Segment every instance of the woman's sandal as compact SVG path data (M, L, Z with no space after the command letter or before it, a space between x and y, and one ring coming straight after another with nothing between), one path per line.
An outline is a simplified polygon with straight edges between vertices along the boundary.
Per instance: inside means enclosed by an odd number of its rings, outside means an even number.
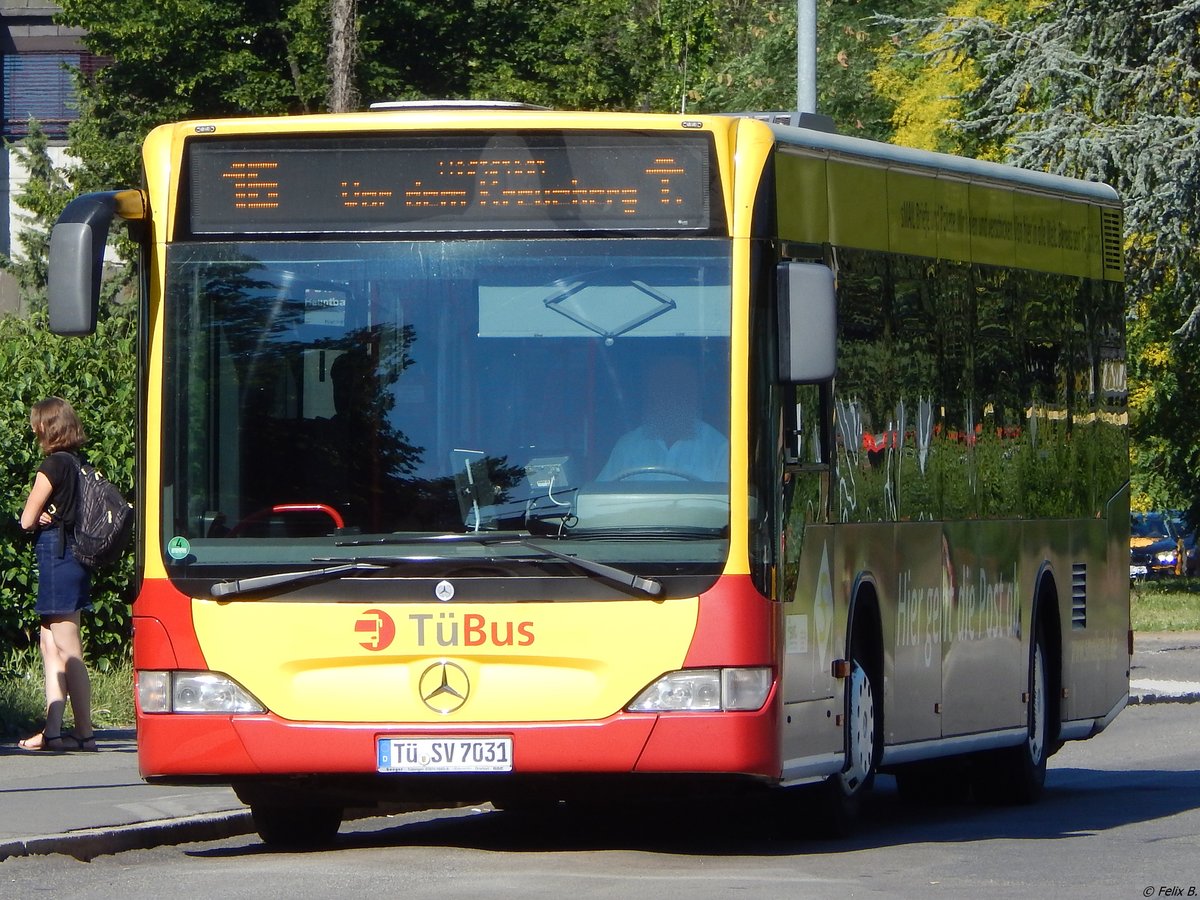
M70 752L97 752L98 748L94 733L81 738L71 734L61 734L49 738L42 732L18 741L18 748L27 752L51 752L55 753Z
M52 752L59 753L69 750L81 748L82 744L76 739L68 735L59 735L48 737L42 731L27 738L18 741L18 748L27 752ZM75 746L68 746L66 741L71 741Z

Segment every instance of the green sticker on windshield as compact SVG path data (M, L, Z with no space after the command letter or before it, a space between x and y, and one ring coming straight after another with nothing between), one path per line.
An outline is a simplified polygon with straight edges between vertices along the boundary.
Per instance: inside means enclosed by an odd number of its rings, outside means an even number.
M170 557L176 561L180 561L186 558L190 553L190 543L185 537L177 536L170 540L167 546L167 552Z

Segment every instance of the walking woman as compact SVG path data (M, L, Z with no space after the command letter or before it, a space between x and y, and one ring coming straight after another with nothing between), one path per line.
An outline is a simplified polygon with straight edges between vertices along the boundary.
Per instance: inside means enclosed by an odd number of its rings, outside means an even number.
M52 397L33 405L29 423L45 457L38 469L20 519L22 528L36 534L35 545L38 568L37 612L40 618L40 646L45 674L46 712L44 730L18 743L22 750L60 752L70 750L96 751L97 747L91 720L91 685L84 662L80 629L81 611L90 608L90 575L71 550L78 486L79 459L75 454L87 439L74 408L62 398ZM70 699L74 720L73 734L62 733L66 702Z

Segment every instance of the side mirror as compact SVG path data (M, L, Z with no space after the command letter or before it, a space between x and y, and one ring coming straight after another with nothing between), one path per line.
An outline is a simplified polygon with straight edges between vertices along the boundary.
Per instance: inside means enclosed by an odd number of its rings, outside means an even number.
M833 273L828 267L819 264L790 262L780 264L777 269L778 351L779 380L783 383L799 384L824 382L833 378L836 368L837 325L836 316L836 298Z
M67 336L80 336L95 332L104 257L110 225L114 214L130 220L144 218L145 206L142 194L135 190L84 194L70 202L59 217L51 233L49 249L48 295L50 329L54 333Z

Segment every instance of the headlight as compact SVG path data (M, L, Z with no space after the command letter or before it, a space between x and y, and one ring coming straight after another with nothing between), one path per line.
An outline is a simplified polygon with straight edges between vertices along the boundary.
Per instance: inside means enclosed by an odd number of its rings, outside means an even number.
M743 711L760 709L766 701L772 682L772 670L768 667L750 668L700 669L675 671L664 675L641 692L627 708L634 712L705 711Z
M139 705L144 713L263 713L265 709L257 700L229 677L213 672L179 672L146 670L137 672L137 686Z
M1155 562L1161 565L1175 565L1177 558L1177 552L1174 550L1160 552L1155 554Z

